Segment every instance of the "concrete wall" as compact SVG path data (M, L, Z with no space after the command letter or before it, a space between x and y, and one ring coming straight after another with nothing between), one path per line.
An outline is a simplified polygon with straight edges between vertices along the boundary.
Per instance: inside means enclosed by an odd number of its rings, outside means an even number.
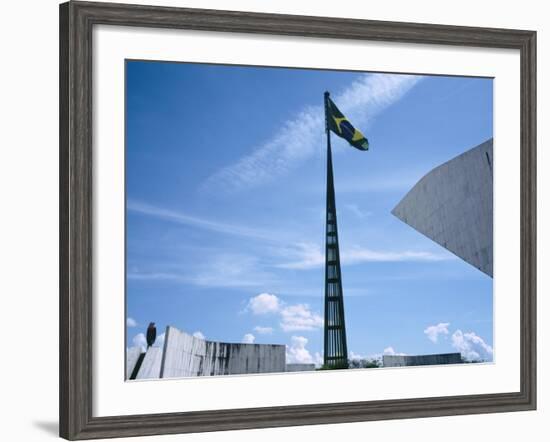
M132 347L126 349L126 379L130 379L130 377L138 360L141 353L141 348L139 347Z
M290 364L286 364L286 371L289 372L310 371L316 370L315 369L315 364L297 363L292 363Z
M434 365L455 364L462 363L461 354L459 353L448 353L444 354L420 355L383 355L383 367L415 366L428 365Z
M167 327L165 348L161 371L161 377L209 376L218 375L285 372L285 345L248 344L213 342L194 337L173 327Z
M395 216L415 229L483 272L493 277L493 140L491 139L437 167L424 176L406 195L392 211Z
M150 347L147 351L135 379L149 379L175 377L206 376L237 374L286 372L286 349L284 345L227 343L207 341L190 335L172 327L167 327L164 347ZM140 348L134 347L127 350L127 363L126 372L129 379L141 352Z
M149 347L147 350L144 358L140 368L137 374L136 379L155 379L160 377L161 363L162 361L163 349L159 347Z

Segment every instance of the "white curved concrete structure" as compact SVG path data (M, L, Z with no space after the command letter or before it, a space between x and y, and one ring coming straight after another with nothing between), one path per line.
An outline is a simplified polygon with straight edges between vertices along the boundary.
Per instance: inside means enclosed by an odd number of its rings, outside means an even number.
M437 167L425 175L405 196L392 211L395 216L415 229L483 272L492 277L493 271L493 139L490 139Z

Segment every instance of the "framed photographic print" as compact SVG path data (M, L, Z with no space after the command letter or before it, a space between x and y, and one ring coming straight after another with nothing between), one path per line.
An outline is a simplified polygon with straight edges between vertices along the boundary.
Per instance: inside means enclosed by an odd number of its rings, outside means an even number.
M70 440L527 410L536 408L536 211L536 92L535 31L524 31L69 1L60 8L60 435Z

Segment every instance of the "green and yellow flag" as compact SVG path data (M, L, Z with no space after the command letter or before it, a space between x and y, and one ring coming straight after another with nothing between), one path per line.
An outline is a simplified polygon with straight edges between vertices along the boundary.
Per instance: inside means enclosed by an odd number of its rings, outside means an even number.
M349 121L340 111L329 97L327 97L327 112L328 128L336 134L348 141L350 145L360 150L365 151L369 150L369 143L367 138L357 129L352 125Z

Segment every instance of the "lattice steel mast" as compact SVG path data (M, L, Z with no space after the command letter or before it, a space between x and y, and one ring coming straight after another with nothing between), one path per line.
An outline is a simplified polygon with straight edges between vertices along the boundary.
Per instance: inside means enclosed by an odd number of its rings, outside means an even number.
M328 105L329 92L325 92L324 96L327 145L327 179L326 202L326 227L325 260L325 306L324 329L324 368L348 368L348 359L342 285L338 237L336 209L333 173L330 130L328 124L329 112Z

